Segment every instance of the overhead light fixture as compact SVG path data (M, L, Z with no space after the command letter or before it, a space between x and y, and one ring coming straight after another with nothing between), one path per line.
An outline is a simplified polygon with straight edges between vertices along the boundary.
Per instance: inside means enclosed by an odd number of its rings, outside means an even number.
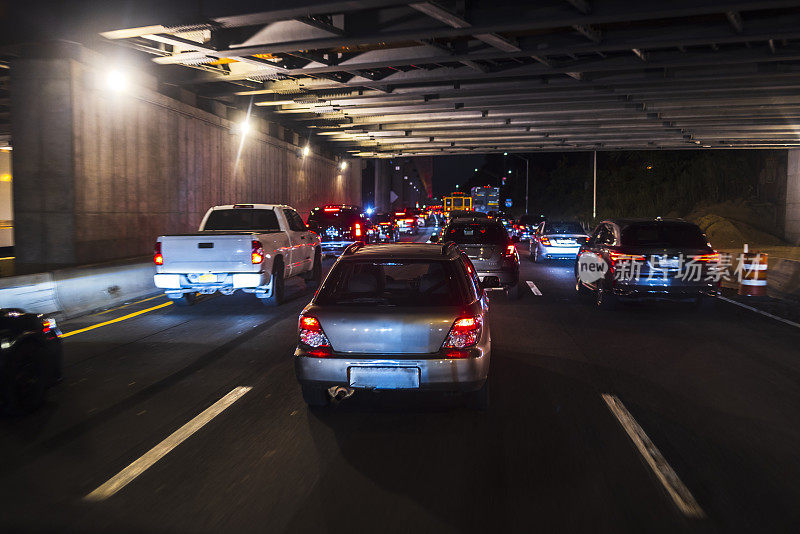
M241 122L236 124L234 128L234 130L238 133L242 135L246 135L250 130L251 127L249 122L246 118Z
M341 161L339 166L342 171L346 170L348 165L348 162L346 161Z
M106 75L106 83L107 87L113 91L118 92L125 90L128 82L127 77L124 72L117 69L111 69Z
M302 151L302 155L303 157L307 157L310 153L310 145L307 145L303 147Z

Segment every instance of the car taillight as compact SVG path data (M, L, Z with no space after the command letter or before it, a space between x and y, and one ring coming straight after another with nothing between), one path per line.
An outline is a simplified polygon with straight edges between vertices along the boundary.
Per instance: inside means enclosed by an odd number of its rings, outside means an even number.
M361 237L362 235L362 231L360 223L355 223L353 229L353 230L355 237Z
M692 259L697 262L715 263L719 263L721 258L719 253L715 252L713 253L693 256Z
M551 244L549 238L545 237L541 237L540 240L542 244L546 246L550 246Z
M645 261L645 255L628 254L611 251L608 253L613 265L619 262L626 261L634 262L635 261Z
M299 338L301 343L311 348L310 354L317 357L324 357L330 355L332 350L329 340L326 337L319 321L316 317L304 315L301 315L299 319Z
M508 256L515 256L517 251L516 250L515 246L513 244L509 244L506 248L505 255Z
M482 329L483 317L479 315L477 316L469 316L456 319L445 341L442 346L442 351L448 358L462 358L468 356L468 351L461 350L475 346L480 339Z
M50 318L46 318L42 320L42 332L46 334L52 332L57 334L57 327L55 319Z
M154 253L153 260L156 265L163 265L163 256L161 252L161 242L156 242L154 246Z
M261 243L256 240L252 240L251 245L251 260L252 264L262 264L264 257L264 251Z

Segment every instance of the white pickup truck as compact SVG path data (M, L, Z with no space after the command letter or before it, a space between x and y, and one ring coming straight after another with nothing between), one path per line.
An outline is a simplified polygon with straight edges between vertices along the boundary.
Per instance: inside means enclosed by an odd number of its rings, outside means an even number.
M211 207L205 215L197 233L160 236L155 244L154 259L156 266L155 285L165 290L166 295L178 304L189 305L193 303L197 294L211 294L217 291L228 296L238 289L254 294L266 305L278 305L283 299L285 278L300 275L313 287L319 286L322 271L320 238L314 233L309 231L299 214L291 206L264 204L236 204Z

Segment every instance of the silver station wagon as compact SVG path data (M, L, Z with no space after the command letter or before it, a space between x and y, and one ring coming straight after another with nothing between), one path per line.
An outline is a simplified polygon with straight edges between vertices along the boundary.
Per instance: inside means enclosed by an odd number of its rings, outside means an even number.
M470 261L453 243L443 244L413 244L351 245L335 263L318 292L299 317L299 340L294 359L296 375L307 403L311 406L325 406L332 397L343 398L358 390L439 390L465 393L469 404L478 409L485 409L488 404L488 377L490 357L490 336L488 318L488 301Z

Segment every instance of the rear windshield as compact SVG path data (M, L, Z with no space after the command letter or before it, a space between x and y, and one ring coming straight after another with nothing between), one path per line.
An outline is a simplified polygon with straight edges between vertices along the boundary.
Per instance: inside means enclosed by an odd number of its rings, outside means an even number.
M621 240L623 245L628 246L655 247L698 248L707 248L707 240L697 226L689 224L675 223L640 223L629 225L621 231Z
M544 234L585 234L585 231L579 223L575 222L547 222L544 227Z
M323 225L342 224L349 225L360 219L361 213L360 211L349 209L338 209L335 211L313 210L308 219L308 225L314 225L318 226Z
M505 229L500 224L489 224L475 223L471 224L453 224L446 228L442 241L452 241L458 244L485 243L498 244L504 244L508 242L509 238Z
M274 211L270 209L234 208L232 209L212 210L205 224L204 230L228 230L233 231L248 230L277 231L280 229L277 217Z
M429 306L458 306L466 304L465 291L461 273L452 261L404 260L381 260L341 261L335 265L314 301L321 305L382 306L424 307Z

